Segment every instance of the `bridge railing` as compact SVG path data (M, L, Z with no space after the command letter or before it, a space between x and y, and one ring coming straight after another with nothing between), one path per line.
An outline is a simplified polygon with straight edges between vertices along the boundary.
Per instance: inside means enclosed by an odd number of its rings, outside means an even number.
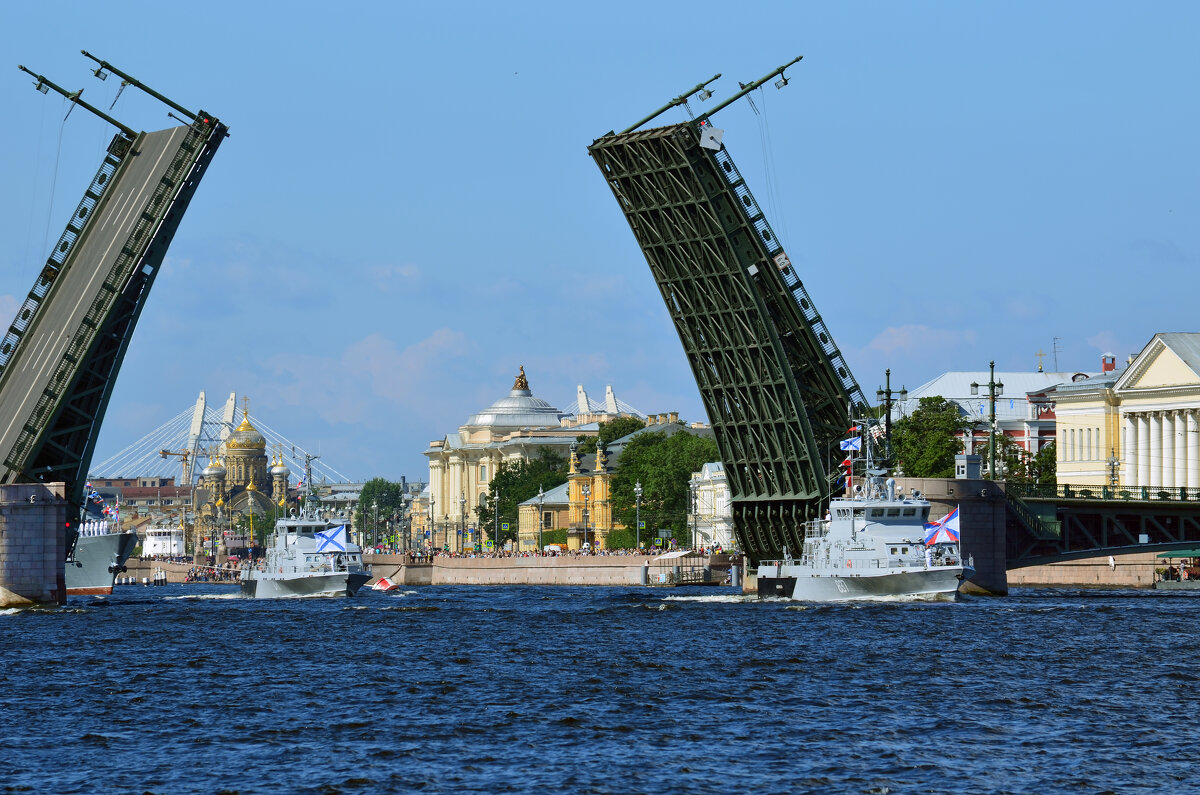
M1059 484L1006 484L1006 493L1021 498L1071 500L1134 502L1200 502L1200 489L1181 487L1133 486L1106 486Z
M21 307L0 344L0 374L2 374L24 334L32 324L47 294L60 274L66 260L91 218L92 214L111 182L129 147L116 145L117 141L124 140L118 137L110 147L101 166L93 179L46 262L40 275Z
M1057 520L1048 520L1037 515L1010 486L1006 486L1004 493L1009 508L1026 527L1034 537L1043 540L1058 540L1061 536L1061 522Z

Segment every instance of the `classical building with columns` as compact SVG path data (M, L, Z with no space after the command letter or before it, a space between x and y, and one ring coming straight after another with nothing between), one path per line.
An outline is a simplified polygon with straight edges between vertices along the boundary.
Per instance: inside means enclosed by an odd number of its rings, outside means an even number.
M563 411L533 394L522 366L509 393L486 408L470 416L456 432L431 442L425 453L429 461L429 490L413 505L413 513L424 512L419 524L430 533L426 540L436 548L456 551L485 538L484 528L477 528L477 510L484 502L497 467L505 460L533 460L542 448L548 448L567 460L577 436L598 434L599 422L626 416L644 417L619 400L608 386L604 403L592 402L580 386L577 392L576 414Z
M1200 334L1194 333L1157 333L1118 377L1092 379L1085 383L1060 385L1051 393L1056 405L1058 449L1057 471L1059 484L1103 486L1119 489L1200 489Z

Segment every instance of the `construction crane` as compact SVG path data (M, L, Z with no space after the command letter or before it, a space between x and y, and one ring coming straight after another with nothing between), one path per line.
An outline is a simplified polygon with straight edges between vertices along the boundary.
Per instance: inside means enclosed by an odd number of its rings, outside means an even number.
M191 464L193 460L193 454L191 450L185 450L177 451L164 449L160 451L160 456L164 459L170 456L181 458L182 468L182 475L180 485L190 485L192 482L192 469Z

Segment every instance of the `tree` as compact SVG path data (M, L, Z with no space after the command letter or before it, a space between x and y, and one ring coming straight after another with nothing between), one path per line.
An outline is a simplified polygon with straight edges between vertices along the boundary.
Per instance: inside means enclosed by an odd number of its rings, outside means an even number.
M998 478L1010 483L1023 484L1055 484L1057 467L1055 443L1050 443L1036 454L1031 456L1016 443L1007 437L998 436L997 451L997 460ZM985 463L985 476L991 476L986 471L986 464L989 460L990 450L990 439L982 449L982 456Z
M549 490L567 481L568 469L566 460L547 447L541 447L534 458L528 461L521 459L501 462L491 480L487 501L474 509L479 524L494 533L498 514L500 523L508 522L510 526L508 531L501 530L495 541L500 544L517 538L518 504L534 497L540 489Z
M712 439L685 432L668 435L662 432L647 432L634 437L623 449L610 486L614 520L626 527L636 528L636 501L634 491L635 484L640 481L643 487L641 516L648 528L669 529L682 537L687 531L687 515L690 509L690 478L704 463L720 460L716 445Z
M398 517L404 514L404 494L402 484L377 477L364 484L360 494L358 506L355 516L355 527L364 534L364 538L372 541L372 531L376 525L376 519L378 516L379 528L385 528L384 520L390 520L393 515ZM380 529L379 537L383 537L384 531Z
M959 405L940 396L920 398L918 408L892 426L892 441L896 459L906 476L938 478L952 477L954 473L954 459L963 449L961 440L956 435L972 428L973 422L961 413Z
M636 417L619 417L615 419L600 423L597 436L581 435L576 437L578 454L582 456L595 453L598 443L608 445L614 441L630 434L645 427L645 422Z

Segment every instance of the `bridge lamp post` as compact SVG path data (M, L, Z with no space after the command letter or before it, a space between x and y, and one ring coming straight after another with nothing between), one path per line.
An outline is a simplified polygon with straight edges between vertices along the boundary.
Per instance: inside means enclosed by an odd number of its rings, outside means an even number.
M893 400L893 394L900 403L907 399L907 390L902 386L898 392L894 392L890 386L890 367L885 372L885 386L877 390L876 394L877 400L883 404L885 409L884 419L885 425L885 439L887 440L888 452L891 456L891 420Z
M462 544L463 540L462 536L466 533L466 513L465 506L466 502L464 493L460 493L460 521L459 544L459 551L462 551Z
M995 380L994 359L989 364L990 375L987 386L989 391L989 418L990 430L989 453L989 476L992 480L996 480L996 416L995 411L996 397L1003 394L1003 383ZM971 388L971 395L978 395L980 384L972 381Z
M537 551L540 552L543 550L543 536L542 534L544 522L543 510L544 496L544 491L540 484L538 495L538 512L537 516L538 536L538 542Z
M643 494L642 484L639 479L635 484L634 490L635 498L635 524L636 548L640 551L640 531L641 527L640 516L640 505Z
M378 543L378 502L374 500L372 505L373 509L372 543L373 548L377 547Z
M436 501L431 494L429 506L428 523L426 530L429 538L428 548L432 554L433 545L435 540L435 527L434 522Z
M698 484L693 480L690 484L690 490L692 513L692 541L691 546L694 551L696 549L698 526L698 507L699 503L698 496Z
M590 485L586 483L582 485L582 493L584 500L584 505L582 517L583 519L583 544L587 544L588 540L588 523L589 519L588 510L588 502L590 495Z

